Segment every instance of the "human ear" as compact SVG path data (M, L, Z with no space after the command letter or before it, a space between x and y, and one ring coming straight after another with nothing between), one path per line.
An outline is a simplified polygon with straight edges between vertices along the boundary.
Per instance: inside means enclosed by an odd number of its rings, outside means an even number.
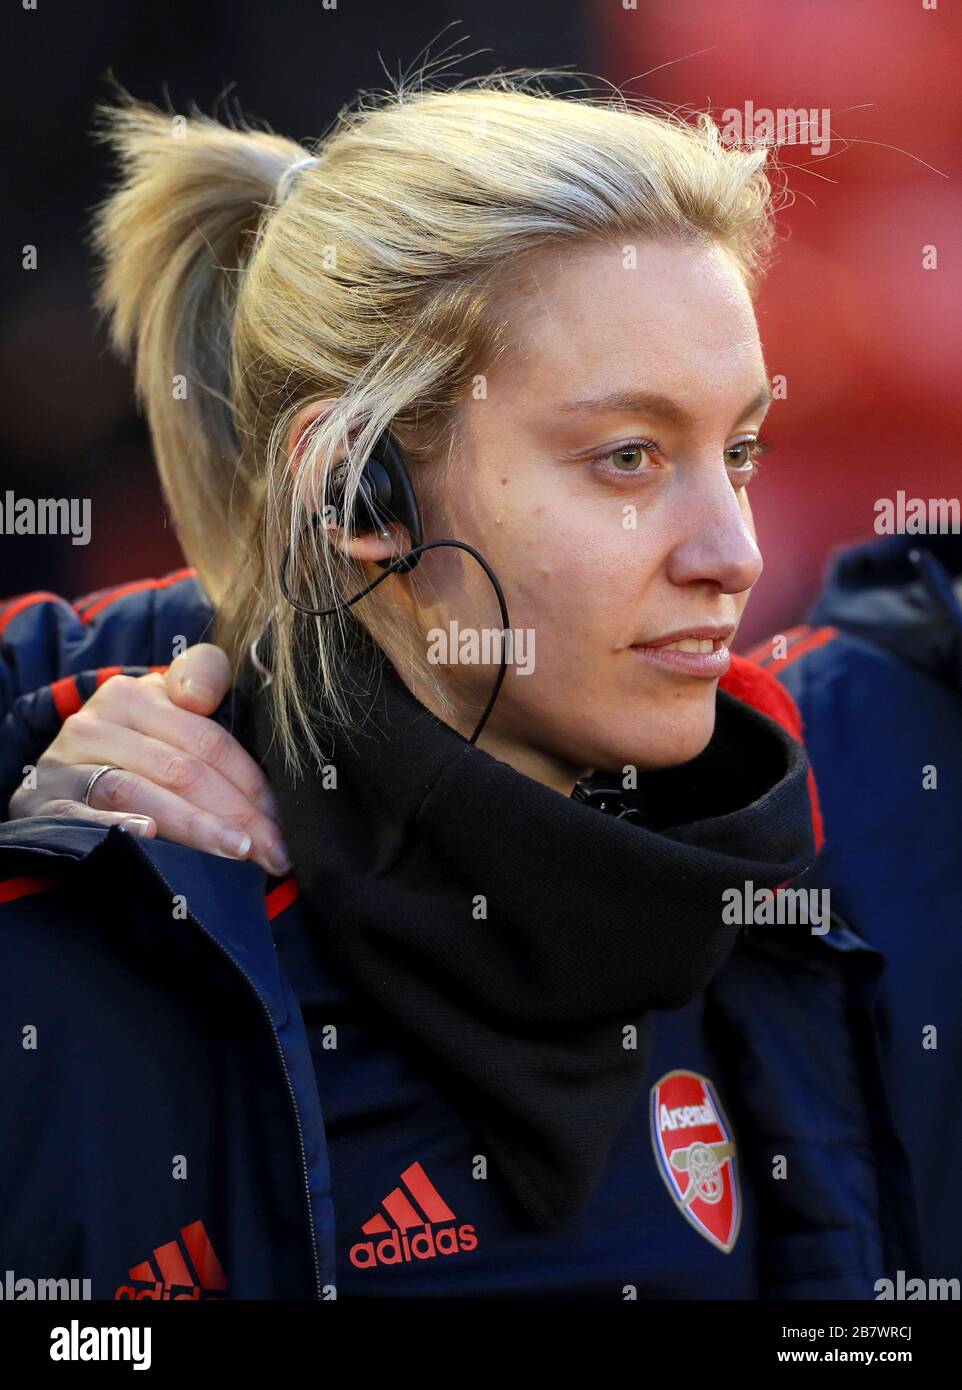
M336 403L334 399L326 399L308 404L298 413L293 422L288 437L288 467L292 478L296 477L308 446L313 429L329 412ZM343 452L339 451L332 461L332 468L343 460ZM321 510L319 505L312 510Z
M328 518L319 490L312 503L311 511L321 514L329 543L337 547L345 554L361 562L383 562L398 558L410 549L412 543L408 531L398 523L368 522L362 531L352 535L344 530L333 513ZM307 447L312 429L328 413L335 403L332 398L306 405L297 415L291 427L288 447L289 465L292 475L296 475ZM332 459L331 469L344 460L344 450L339 450ZM359 515L364 516L363 502L359 502Z
M388 561L399 558L411 549L411 540L407 529L397 523L379 523L378 528L352 536L345 536L339 527L331 529L337 532L336 542L344 553L362 562L375 562Z

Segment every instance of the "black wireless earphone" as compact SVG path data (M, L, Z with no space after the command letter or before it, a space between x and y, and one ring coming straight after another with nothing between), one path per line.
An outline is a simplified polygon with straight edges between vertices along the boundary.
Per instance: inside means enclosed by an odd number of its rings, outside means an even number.
M410 571L418 562L421 553L414 554L423 541L422 522L415 492L405 463L397 445L389 431L384 431L364 465L359 481L355 509L350 517L343 517L344 529L354 535L369 529L382 529L387 523L397 523L407 529L413 546L395 572ZM336 517L340 519L344 511L343 502L347 470L343 463L332 470L327 490L327 502L334 508ZM358 514L367 511L366 525ZM382 568L389 566L391 561L378 561Z
M357 594L326 609L314 609L295 600L288 591L287 580L290 546L285 551L279 576L279 586L284 597L298 612L317 617L328 617L359 602L392 574L411 571L425 552L442 546L461 549L473 557L483 569L496 593L502 621L502 655L497 680L480 720L469 741L475 744L492 711L506 676L510 621L502 588L491 566L479 551L465 542L447 538L424 542L422 523L416 496L404 459L390 431L386 430L379 438L362 468L354 506L347 515L343 502L347 472L345 464L332 469L326 490L327 504L332 506L344 532L356 536L372 529L383 531L387 524L398 523L406 529L413 543L411 549L397 559L378 561L384 572ZM316 513L308 525L321 519Z

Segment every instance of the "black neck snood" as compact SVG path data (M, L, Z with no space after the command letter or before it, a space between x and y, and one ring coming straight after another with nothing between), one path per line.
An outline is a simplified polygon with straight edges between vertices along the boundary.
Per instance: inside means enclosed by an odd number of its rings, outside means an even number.
M536 1225L551 1225L576 1210L593 1190L645 1077L649 1051L648 1011L681 1006L703 991L730 953L742 928L723 922L723 892L747 881L772 889L799 875L815 858L805 753L775 722L720 690L715 732L706 752L683 767L639 775L638 792L622 793L617 778L592 777L568 799L476 748L417 702L380 654L361 659L352 702L360 727L333 736L329 765L292 782L273 743L265 699L250 694L246 740L261 759L281 808L283 828L312 928L320 931L355 987L435 1075L478 1134L493 1165Z

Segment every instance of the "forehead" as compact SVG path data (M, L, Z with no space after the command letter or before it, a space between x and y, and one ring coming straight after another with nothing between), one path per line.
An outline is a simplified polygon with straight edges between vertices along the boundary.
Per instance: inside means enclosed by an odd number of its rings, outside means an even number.
M739 269L725 248L701 240L689 242L623 242L574 249L554 248L531 262L517 281L505 312L514 348L501 385L520 393L537 391L542 398L584 397L609 391L614 386L646 386L688 401L708 390L750 393L765 372L753 306Z

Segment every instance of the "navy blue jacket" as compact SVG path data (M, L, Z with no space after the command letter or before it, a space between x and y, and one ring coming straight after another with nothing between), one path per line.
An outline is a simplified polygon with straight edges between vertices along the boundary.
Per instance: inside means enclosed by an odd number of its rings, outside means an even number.
M294 881L268 881L261 868L85 824L34 819L0 827L0 1107L11 1118L0 1139L0 1263L23 1278L91 1278L94 1297L334 1297L340 1270L326 1128L307 1028L279 952L300 911ZM828 935L786 940L758 929L739 944L690 1019L677 1010L653 1024L670 1045L661 1058L699 1069L693 1036L726 1078L720 1097L733 1128L752 1221L758 1297L871 1298L877 1278L921 1273L909 1168L887 1106L874 1020L881 956L837 919ZM2 771L8 790L55 722L97 687L91 666L166 664L175 635L194 641L205 633L210 609L190 575L109 598L95 615L48 598L6 612L7 764ZM636 1220L632 1253L590 1292L613 1297L726 1293L726 1253L712 1248L675 1214L670 1222ZM557 1285L557 1252L546 1247L523 1292L579 1295L576 1259L568 1288ZM606 1259L605 1230L567 1238L596 1263ZM54 688L23 695L22 679L54 680ZM505 1262L504 1292L510 1287L515 1254ZM627 1188L628 1168L611 1179Z
M962 1263L962 1215L949 1156L962 1145L959 1097L962 1092L962 611L962 536L899 536L847 550L834 560L826 587L807 624L789 631L784 655L767 643L752 655L782 681L801 709L806 747L815 771L825 823L826 845L809 880L829 889L839 913L886 957L887 966L879 1000L880 1037L896 1123L910 1156L915 1180L926 1272L934 1277L957 1277Z

